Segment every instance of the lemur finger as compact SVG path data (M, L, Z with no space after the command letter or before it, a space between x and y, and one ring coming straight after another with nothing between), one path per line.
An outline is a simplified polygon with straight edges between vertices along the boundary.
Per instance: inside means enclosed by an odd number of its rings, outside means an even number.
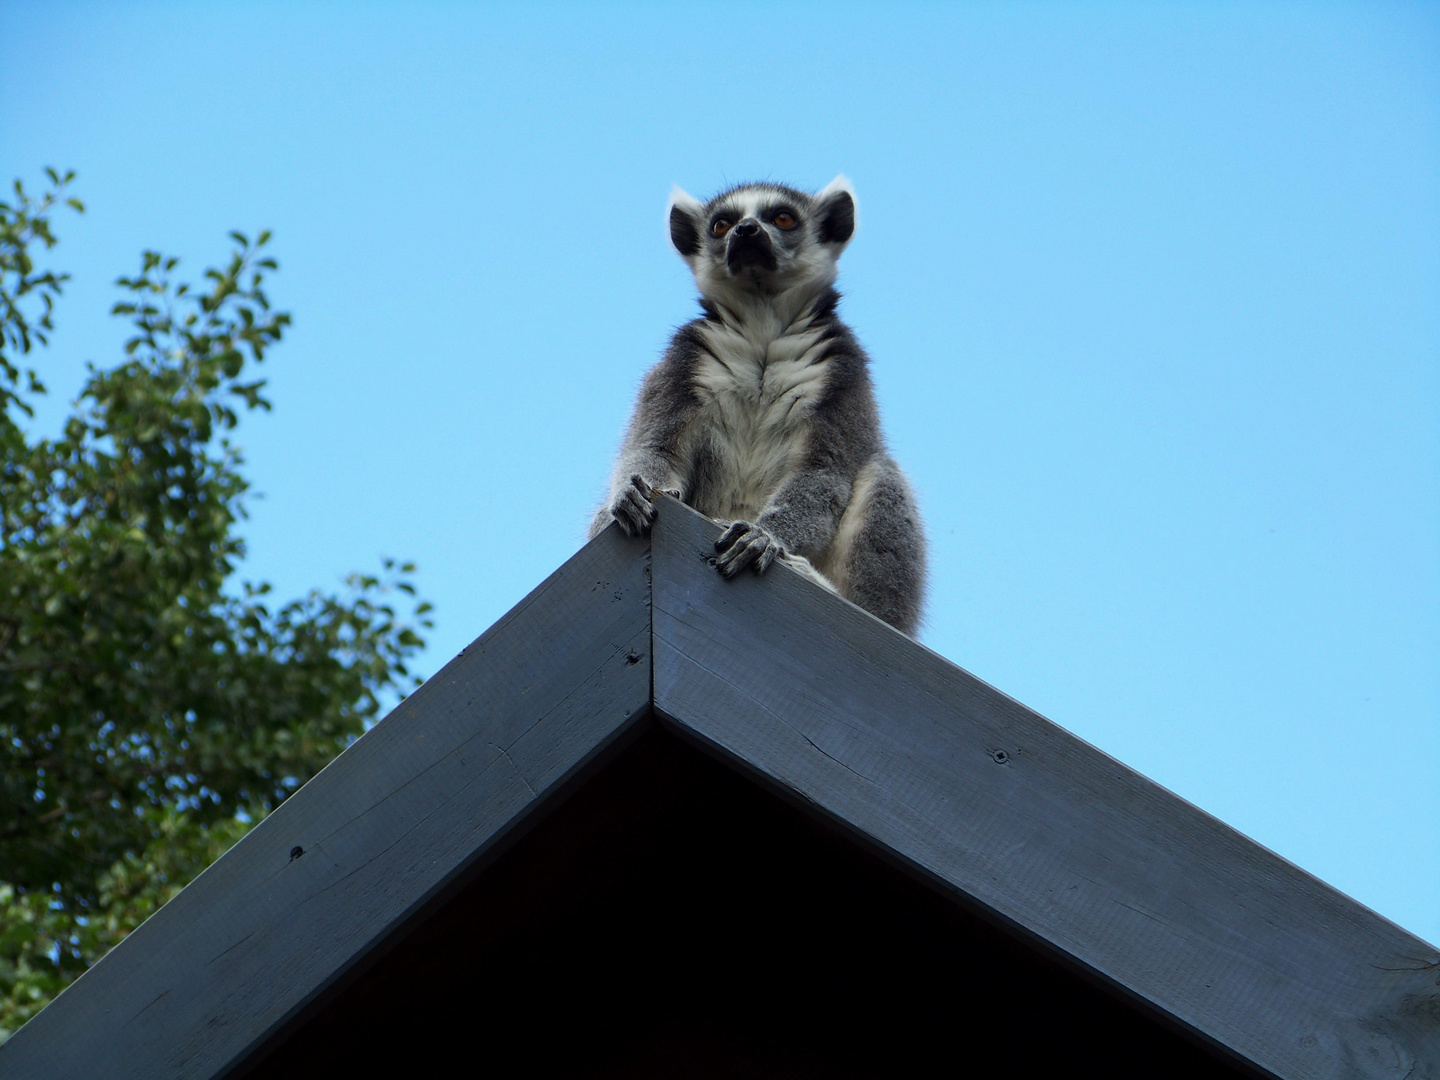
M621 500L643 512L653 505L643 491L633 486L625 489L621 496Z
M717 563L717 568L727 579L735 577L745 566L749 560L745 558L743 554L746 549L742 548L736 548L732 557L723 563Z
M755 567L757 574L763 574L779 555L783 554L784 549L772 541L767 543L764 550L760 552Z
M744 540L734 546L723 561L723 571L727 577L732 577L755 562L771 545L771 539L765 534L757 530L751 532Z
M727 577L732 576L745 564L748 547L748 541L743 540L731 545L717 560L717 568Z
M616 501L613 511L617 517L621 517L638 522L643 519L643 506L628 492L621 495Z
M653 520L656 515L656 510L652 501L657 492L638 474L631 477L631 487L628 492L642 508L647 520Z
M749 547L753 553L752 557L748 560L757 574L763 573L773 560L775 551L779 546L768 533L757 530L757 535L750 543Z
M654 515L654 508L634 488L628 488L618 497L612 510L613 514L628 534L635 535L644 533Z
M612 513L614 518L620 525L625 534L632 537L642 534L642 522L636 519L632 513L618 507Z
M745 520L732 522L717 540L715 546L717 551L726 551L742 536L750 531L751 527Z
M742 552L746 549L756 533L753 528L742 522L737 522L728 529L717 542L716 546L722 553L719 559L720 564L726 564L741 556Z

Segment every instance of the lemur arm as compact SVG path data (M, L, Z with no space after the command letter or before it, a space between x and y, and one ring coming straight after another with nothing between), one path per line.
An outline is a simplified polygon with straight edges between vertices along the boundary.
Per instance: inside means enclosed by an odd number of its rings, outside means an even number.
M753 523L735 521L717 541L717 569L730 578L750 564L762 574L778 556L788 553L815 559L828 550L853 493L854 480L861 466L880 448L878 417L864 368L837 371L832 391L819 403L811 420L810 443L806 463L781 485Z
M840 518L848 503L852 488L852 479L837 470L811 470L799 471L778 490L758 517L754 524L770 533L786 551L812 558L824 552L833 540Z
M686 362L686 329L679 331L664 360L649 372L643 382L613 474L609 496L591 523L589 534L593 538L614 519L632 536L648 532L656 513L651 492L658 490L681 497L689 479L690 463L683 451L684 436L699 407L689 383Z

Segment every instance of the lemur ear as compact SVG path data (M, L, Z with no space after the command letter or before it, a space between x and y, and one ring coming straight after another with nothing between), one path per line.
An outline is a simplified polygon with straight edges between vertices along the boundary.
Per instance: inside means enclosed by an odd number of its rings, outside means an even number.
M700 223L705 207L677 185L672 189L667 209L667 215L670 238L673 245L682 256L688 258L698 253L700 249Z
M814 196L815 215L818 222L818 238L822 243L847 244L854 232L856 221L856 204L853 188L848 178L841 174Z

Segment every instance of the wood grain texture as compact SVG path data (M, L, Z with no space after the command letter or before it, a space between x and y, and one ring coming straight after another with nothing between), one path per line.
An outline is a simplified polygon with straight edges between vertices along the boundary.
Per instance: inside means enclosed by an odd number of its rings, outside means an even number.
M331 764L0 1048L0 1074L7 1078L208 1077L220 1075L372 950L393 929L501 840L510 828L648 711L650 691L649 558L645 543L627 540L614 526L594 540L467 649Z
M1104 979L1262 1071L1283 1077L1440 1078L1440 952L1003 694L785 567L725 582L712 568L716 525L667 498L653 535L654 705L664 720L886 849L954 894L1080 962Z

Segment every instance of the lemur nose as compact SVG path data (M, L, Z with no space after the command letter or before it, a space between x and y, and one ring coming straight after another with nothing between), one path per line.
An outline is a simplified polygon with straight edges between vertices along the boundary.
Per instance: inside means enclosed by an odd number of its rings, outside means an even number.
M737 236L755 236L760 230L760 226L757 220L750 218L742 220L736 224L733 231Z

